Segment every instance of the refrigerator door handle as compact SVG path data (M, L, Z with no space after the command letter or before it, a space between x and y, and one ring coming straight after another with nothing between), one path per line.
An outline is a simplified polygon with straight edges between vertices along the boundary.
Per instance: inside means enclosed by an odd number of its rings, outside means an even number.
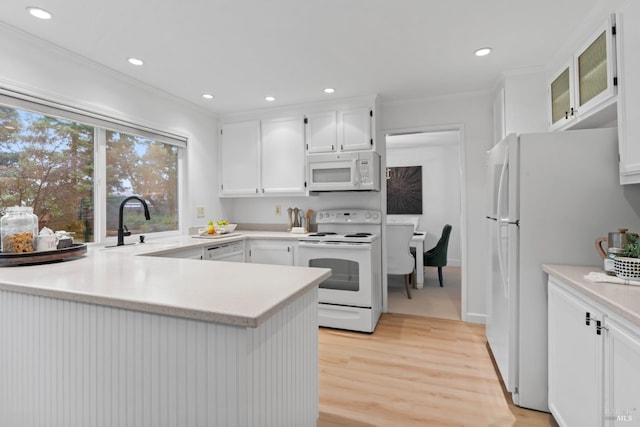
M498 246L497 248L499 265L502 282L505 298L509 298L509 290L507 272L505 266L505 262L503 259L501 247L502 237L501 231L504 225L508 225L509 220L503 221L499 219L497 230L496 229ZM497 201L497 210L496 214L500 219L502 210L501 211L502 194L506 176L509 156L509 151L508 148L505 152L505 157L502 166L498 188Z

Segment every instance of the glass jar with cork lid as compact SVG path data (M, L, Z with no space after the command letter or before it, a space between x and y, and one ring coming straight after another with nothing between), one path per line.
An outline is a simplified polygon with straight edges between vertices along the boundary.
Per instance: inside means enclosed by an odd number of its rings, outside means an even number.
M2 253L22 253L33 252L35 249L35 240L38 233L38 217L34 215L32 207L16 206L6 208L4 214L0 220L0 249Z

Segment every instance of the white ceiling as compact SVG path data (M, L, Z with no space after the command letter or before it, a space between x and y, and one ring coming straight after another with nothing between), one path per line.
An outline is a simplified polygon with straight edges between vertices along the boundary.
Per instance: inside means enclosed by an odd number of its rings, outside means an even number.
M548 65L574 32L591 19L595 11L606 10L615 0L231 0L13 0L0 2L0 20L8 24L216 113L232 112L358 96L378 94L386 101L490 90L495 84L501 72ZM35 4L54 14L52 21L41 21L30 16L24 9ZM494 50L490 56L475 58L473 50L490 45ZM130 55L145 60L144 67L133 67L125 61ZM210 102L200 97L205 91L216 96ZM336 88L334 95L322 93L325 87ZM276 96L276 102L266 103L265 95Z

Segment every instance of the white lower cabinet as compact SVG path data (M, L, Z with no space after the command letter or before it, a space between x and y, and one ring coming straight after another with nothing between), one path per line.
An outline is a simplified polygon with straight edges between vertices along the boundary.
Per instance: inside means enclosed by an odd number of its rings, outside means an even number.
M550 277L548 293L549 385L549 408L559 426L617 426L622 420L625 426L640 425L640 338L640 330L584 295L558 280Z
M637 331L632 330L625 326L625 322L620 322L613 318L607 318L605 342L605 363L604 368L605 394L604 417L606 426L610 427L623 425L628 426L640 426L640 336Z
M291 241L273 240L251 240L249 244L249 251L247 261L253 263L294 266L294 246L295 242Z
M548 319L549 383L549 409L560 426L579 426L583 427L594 426L601 426L602 400L602 336L596 335L596 320L602 321L604 315L583 300L567 292L554 282L550 280L549 285Z

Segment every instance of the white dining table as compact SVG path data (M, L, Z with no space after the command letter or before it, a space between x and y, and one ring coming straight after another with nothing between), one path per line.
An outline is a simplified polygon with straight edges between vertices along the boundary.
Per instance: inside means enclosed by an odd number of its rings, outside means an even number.
M410 242L410 246L415 248L416 252L416 282L413 286L418 289L422 289L424 284L424 266L423 262L424 244L426 236L426 232L416 231L413 236Z

